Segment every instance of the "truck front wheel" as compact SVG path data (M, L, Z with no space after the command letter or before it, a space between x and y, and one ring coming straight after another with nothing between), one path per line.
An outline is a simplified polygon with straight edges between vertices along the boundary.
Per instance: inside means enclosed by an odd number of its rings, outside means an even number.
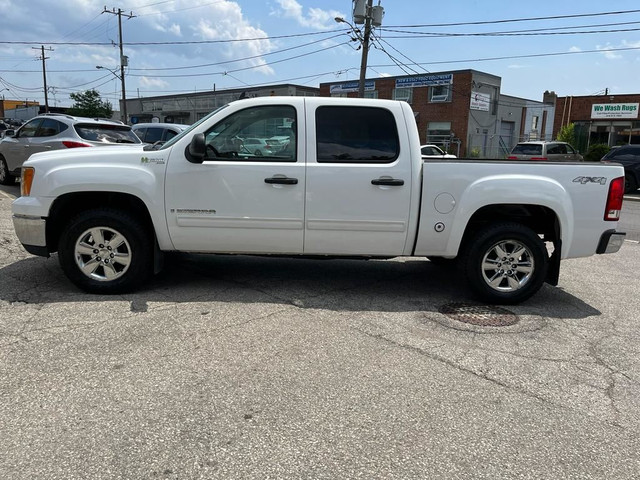
M0 184L5 185L11 185L15 183L15 176L10 173L8 166L4 157L0 156Z
M513 304L526 300L540 289L546 277L549 259L545 244L535 232L526 226L516 223L500 223L488 227L477 233L468 245L463 266L470 285L482 299L490 303Z
M59 261L63 270L69 279L80 288L90 293L107 294L124 293L139 287L152 271L153 238L136 219L118 210L105 208L85 211L70 220L62 232L59 243Z

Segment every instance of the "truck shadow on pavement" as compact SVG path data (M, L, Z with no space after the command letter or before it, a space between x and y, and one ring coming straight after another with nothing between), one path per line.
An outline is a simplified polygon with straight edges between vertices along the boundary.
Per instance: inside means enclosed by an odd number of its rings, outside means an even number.
M454 268L436 265L424 259L367 260L331 259L325 260L297 258L220 255L170 254L163 270L138 291L129 294L108 296L86 294L69 282L62 272L55 255L49 259L31 257L14 262L0 269L0 299L9 303L48 304L65 302L112 301L129 301L132 311L146 311L150 303L176 303L209 302L277 304L332 311L437 312L441 306L455 302L481 305L468 288L459 272ZM520 315L539 315L557 318L578 319L601 315L600 311L559 287L545 285L536 295L524 303L506 307Z

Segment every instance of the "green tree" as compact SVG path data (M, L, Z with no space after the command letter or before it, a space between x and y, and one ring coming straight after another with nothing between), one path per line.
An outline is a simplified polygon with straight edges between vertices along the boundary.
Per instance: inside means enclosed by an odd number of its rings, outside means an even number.
M91 89L84 92L75 93L71 93L70 97L75 103L66 111L71 115L90 117L111 118L113 113L112 103L102 100L99 93L95 90Z
M570 123L561 127L556 140L568 143L573 146L577 145L576 144L575 125L574 123Z

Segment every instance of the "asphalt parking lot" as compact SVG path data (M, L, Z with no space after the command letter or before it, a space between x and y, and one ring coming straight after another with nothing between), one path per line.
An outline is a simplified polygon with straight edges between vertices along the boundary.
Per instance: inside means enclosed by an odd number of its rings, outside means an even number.
M106 297L84 295L65 279L55 257L47 259L29 256L17 242L10 221L11 186L0 194L0 479L239 479L258 478L635 479L640 473L640 306L639 296L640 244L631 237L617 254L564 261L559 287L546 286L529 302L507 308L516 324L500 327L475 326L445 315L443 307L457 303L477 305L454 272L420 259L379 261L331 260L319 261L276 258L182 255L172 256L164 272L141 291L130 295Z

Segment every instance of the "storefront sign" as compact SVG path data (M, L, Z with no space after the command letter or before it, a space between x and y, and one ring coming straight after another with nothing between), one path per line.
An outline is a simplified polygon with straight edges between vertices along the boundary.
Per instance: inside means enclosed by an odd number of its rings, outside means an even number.
M470 109L474 110L485 111L489 112L490 108L490 104L491 98L490 94L486 94L472 91L471 96L470 105Z
M348 93L353 92L358 92L359 88L359 81L352 81L354 82L349 82L330 86L330 94ZM375 90L375 81L366 81L364 86L365 91L371 91Z
M633 119L638 118L639 103L620 103L616 104L596 104L592 105L591 119Z
M443 74L441 75L435 75L419 76L397 79L396 82L395 88L408 88L428 86L449 85L453 83L453 74Z

